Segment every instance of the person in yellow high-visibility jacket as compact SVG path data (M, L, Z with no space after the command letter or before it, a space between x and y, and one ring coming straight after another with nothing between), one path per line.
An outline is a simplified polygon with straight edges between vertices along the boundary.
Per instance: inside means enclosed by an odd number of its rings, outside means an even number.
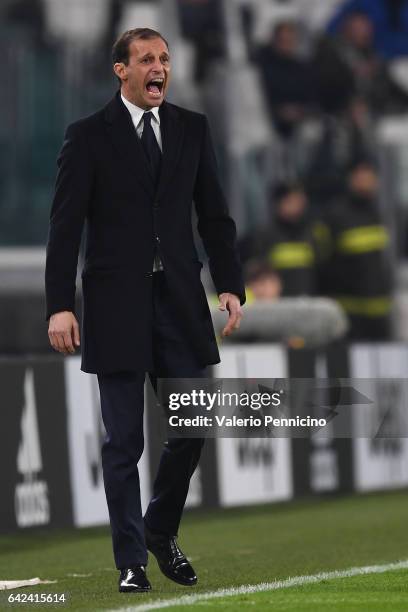
M282 283L282 296L288 296L315 295L317 286L317 261L313 225L309 215L308 199L303 187L299 184L280 183L274 187L270 201L270 221L267 225L240 241L241 260L245 262L253 258L266 262L278 273Z
M319 238L321 249L327 256L324 266L325 289L331 296L337 299L347 313L351 323L349 335L351 339L372 340L385 340L390 338L390 319L392 303L392 273L388 248L390 240L389 230L382 220L376 200L379 180L375 165L370 161L365 159L357 162L352 166L348 176L348 189L346 195L334 204L333 208L328 216L326 224L322 224Z

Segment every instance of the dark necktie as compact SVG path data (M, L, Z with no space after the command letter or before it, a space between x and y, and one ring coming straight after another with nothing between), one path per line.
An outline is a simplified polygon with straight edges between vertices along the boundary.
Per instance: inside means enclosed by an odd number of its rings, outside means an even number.
M152 114L150 111L144 113L143 117L144 125L141 140L141 142L151 169L153 178L156 185L158 181L160 172L161 162L161 151L159 146L151 124Z

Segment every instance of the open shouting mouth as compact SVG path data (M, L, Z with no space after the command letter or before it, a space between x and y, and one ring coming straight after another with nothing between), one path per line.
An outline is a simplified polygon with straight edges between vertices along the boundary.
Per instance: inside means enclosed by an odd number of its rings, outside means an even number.
M166 80L162 77L155 77L148 81L146 85L146 89L149 95L155 98L157 98L161 97L164 86L164 81Z

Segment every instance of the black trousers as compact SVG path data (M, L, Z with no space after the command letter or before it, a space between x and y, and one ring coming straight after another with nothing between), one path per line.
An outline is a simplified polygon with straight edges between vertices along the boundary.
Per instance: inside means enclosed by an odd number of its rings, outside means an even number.
M144 535L144 526L141 507L138 465L144 448L143 420L145 372L118 372L118 373L98 375L102 415L107 434L102 447L102 459L104 483L110 519L115 562L118 569L147 564L147 554ZM169 535L177 534L188 491L190 479L198 463L204 439L170 438L165 442L153 488L153 494L144 518L150 529ZM199 378L204 377L207 369L198 363L179 325L169 298L165 272L153 272L153 330L154 372L148 372L154 389L158 378Z

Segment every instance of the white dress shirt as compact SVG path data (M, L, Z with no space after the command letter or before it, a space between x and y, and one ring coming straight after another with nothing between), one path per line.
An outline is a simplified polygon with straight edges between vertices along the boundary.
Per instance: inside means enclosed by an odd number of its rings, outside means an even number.
M143 120L143 116L146 111L130 102L121 94L121 99L131 115L132 121L136 130L138 137L141 138L142 136L144 124ZM153 120L151 122L152 127L158 144L161 151L162 151L162 142L160 126L160 122L159 107L157 106L150 109L151 111Z
M134 126L139 139L142 137L143 129L144 125L143 116L146 111L130 102L121 93L121 98L125 106L129 112ZM152 117L151 125L161 152L162 150L162 142L160 126L160 122L159 107L154 107L151 109ZM153 264L153 272L163 270L163 265L157 252L156 252Z

